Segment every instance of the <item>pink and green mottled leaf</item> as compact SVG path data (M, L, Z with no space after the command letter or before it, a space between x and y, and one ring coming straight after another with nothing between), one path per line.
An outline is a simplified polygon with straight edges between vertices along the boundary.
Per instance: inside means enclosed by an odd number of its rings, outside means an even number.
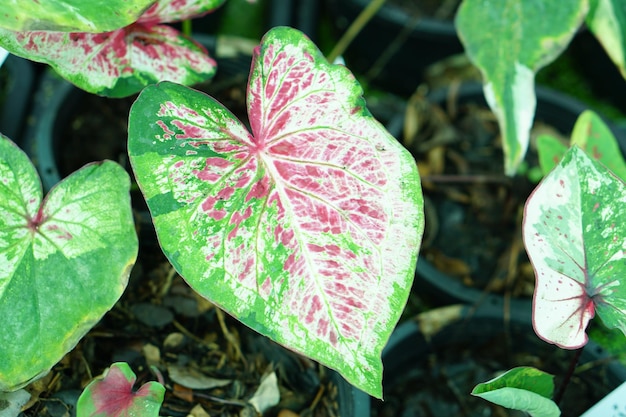
M157 23L169 23L194 18L200 17L214 10L223 4L226 0L159 0L140 17L140 22L144 24Z
M571 143L582 149L592 158L602 163L621 179L626 181L626 163L622 155L617 141L609 128L598 115L588 109L579 116L572 132ZM543 135L537 138L537 143L540 166L545 175L556 166L566 152L568 147L555 138L547 135Z
M138 182L150 208L161 246L174 266L194 289L249 326L280 343L339 371L349 382L380 398L382 369L380 354L404 307L412 281L423 225L421 186L414 159L367 111L360 86L345 67L328 64L313 43L301 33L291 28L274 28L266 34L260 46L255 50L248 89L248 112L252 133L218 102L202 93L167 82L145 88L132 107L129 120L129 155Z
M24 153L12 142L0 135L0 330L0 391L14 390L44 374L70 350L82 337L118 300L126 286L130 270L136 258L138 247L131 209L129 193L130 181L125 169L110 161L87 165L62 181L43 199L41 184L34 167Z
M35 1L14 0L3 0L0 12L0 28L17 31L48 30L70 32L70 31L101 32L114 30L128 25L136 21L143 12L152 4L154 0L42 0Z
M103 375L94 379L84 390L77 402L77 417L157 417L164 398L165 388L160 383L153 381L145 383L137 390L132 389L137 377L126 363L121 362L112 364Z
M589 321L597 313L607 327L618 328L626 334L626 287L623 283L626 272L626 187L622 181L576 146L573 146L564 156L560 163L546 176L527 201L523 224L523 232L526 249L535 270L536 282L533 304L533 327L540 338L564 348L575 349L587 344L587 336L585 331Z
M42 31L18 32L0 29L0 45L14 54L28 59L49 64L62 76L80 88L91 93L112 97L124 97L138 92L147 85L166 80L186 85L190 85L208 80L215 74L216 65L203 46L184 36L172 27L157 24L161 14L170 13L174 16L186 17L194 12L205 13L222 1L214 0L201 6L197 1L165 0L156 4L134 24L111 32L95 33Z

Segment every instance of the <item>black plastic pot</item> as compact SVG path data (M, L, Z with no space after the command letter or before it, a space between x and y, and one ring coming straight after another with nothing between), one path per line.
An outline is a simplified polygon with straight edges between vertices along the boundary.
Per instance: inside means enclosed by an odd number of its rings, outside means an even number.
M22 58L10 54L0 69L3 74L0 78L1 85L0 86L0 132L18 144L20 145L23 128L24 128L32 94L34 83L34 72L31 62Z
M464 49L457 35L453 20L439 20L426 16L411 16L407 11L387 2L355 38L346 51L344 57L349 68L374 84L394 93L406 96L410 95L423 80L423 72L430 65L452 55L462 53ZM368 4L370 0L329 0L327 4L338 36L342 34ZM379 61L379 60L389 58L378 74L368 74Z
M465 285L458 279L441 272L421 254L417 266L414 289L419 296L437 305L443 305L453 303L460 303L477 304L487 302L493 298L497 300L502 299L503 295L488 294L481 289ZM536 87L537 107L535 119L550 125L569 138L572 129L580 113L589 108L572 98L552 90L541 87ZM457 105L461 106L470 103L474 103L479 106L486 106L481 84L469 83L461 86L455 96ZM439 105L444 108L449 92L448 90L438 90L431 93L428 97L428 101ZM454 222L455 215L458 219L458 213L447 211L445 202L437 207L437 213L442 222ZM403 124L404 115L399 115L387 125L392 134L399 138ZM526 297L518 297L510 300L513 305L530 311L532 300ZM619 141L622 152L626 155L626 141L620 136L618 131L611 126ZM475 242L477 246L482 242ZM428 228L429 218L426 222Z
M555 388L559 389L561 378L576 352L562 350L541 340L535 335L527 315L522 311L514 309L508 317L503 316L501 304L496 303L482 306L475 310L472 306L450 306L428 312L431 318L405 322L395 330L383 353L384 373L383 379L384 403L372 399L373 416L403 415L420 416L434 415L451 416L503 415L488 412L491 406L487 401L471 396L470 392L475 385L493 378L498 373L517 366L533 366L555 375ZM626 379L626 368L610 358L601 347L590 341L583 350L579 364L586 364L590 367L581 373L575 373L565 392L561 405L565 416L578 416L601 399ZM568 408L568 403L588 396L588 403L576 405L575 409ZM454 310L459 316L446 325L445 316ZM433 318L439 318L442 328L432 328ZM553 358L558 368L552 367Z

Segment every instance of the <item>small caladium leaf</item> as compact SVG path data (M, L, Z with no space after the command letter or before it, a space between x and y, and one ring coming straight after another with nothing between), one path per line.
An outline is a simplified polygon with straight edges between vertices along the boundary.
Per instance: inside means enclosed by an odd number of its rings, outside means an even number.
M100 33L71 33L46 31L18 32L0 29L0 45L14 54L28 59L49 64L62 76L80 88L91 93L112 97L124 97L136 93L147 85L166 80L188 85L208 80L215 74L216 64L203 46L184 36L178 30L166 25L158 25L155 19L160 16L159 12L185 16L193 11L206 12L208 5L218 4L222 1L205 2L202 8L195 2L185 1L161 0L135 23L115 31ZM179 6L188 6L188 10Z
M554 389L553 376L537 369L530 367L516 367L489 381L476 385L471 394L507 408L524 411L535 417L560 417L560 411L555 402L551 400Z
M259 332L342 373L352 383L375 396L381 397L382 364L379 356L404 307L412 281L423 225L421 188L414 158L367 112L360 87L346 67L328 64L319 50L303 34L293 29L281 27L268 32L255 52L248 88L248 112L252 133L223 106L202 93L167 82L145 88L131 109L129 120L129 156L135 175L148 203L162 248L179 273L201 294Z
M584 150L587 155L603 164L622 180L626 180L626 163L622 155L617 141L610 129L596 113L586 110L579 116L572 132L571 145L575 145ZM547 135L540 135L537 140L540 167L545 174L555 167L569 148L557 139Z
M619 69L623 77L626 78L626 33L624 30L626 27L626 4L620 0L590 0L590 9L586 19L587 26L600 42L606 52Z
M153 23L167 23L200 17L214 10L223 4L225 0L179 0L175 1L167 0L159 0L141 16L141 22L146 25Z
M42 200L42 187L34 167L24 153L6 138L0 135L0 330L0 391L9 391L17 389L45 373L68 352L120 297L126 285L130 270L136 258L138 247L129 197L130 180L124 169L112 161L89 164L68 177L52 189L46 198Z
M2 8L0 12L0 28L17 31L46 30L71 32L69 31L101 32L114 30L128 25L136 21L143 12L152 4L155 0L115 0L95 1L73 0L40 0L38 1L3 1Z
M86 386L77 403L77 417L157 417L164 398L165 387L156 381L147 382L135 391L133 387L136 380L136 376L127 363L120 362L112 364L103 375L96 378Z
M587 0L574 0L558 3L551 0L505 0L494 2L487 0L463 0L458 10L455 23L461 40L469 57L483 74L485 96L490 107L498 119L503 141L506 175L514 175L526 153L536 106L536 98L534 90L534 75L539 69L553 61L566 47L583 21L588 8Z
M564 156L560 163L542 181L527 201L523 223L523 233L526 249L535 270L536 280L533 304L533 323L535 331L540 338L564 348L573 349L583 346L587 341L585 330L589 321L597 311L606 326L619 328L626 334L626 286L622 283L626 273L626 189L623 182L577 147L573 146Z

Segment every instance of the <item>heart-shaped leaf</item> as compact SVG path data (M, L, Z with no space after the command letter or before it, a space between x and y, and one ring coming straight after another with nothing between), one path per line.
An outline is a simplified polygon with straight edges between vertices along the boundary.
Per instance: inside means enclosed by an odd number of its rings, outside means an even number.
M617 141L609 128L599 116L590 110L586 110L578 117L571 136L571 145L575 145L584 150L590 157L601 162L622 180L626 180L626 163L623 158ZM558 164L568 147L557 139L548 135L542 135L537 138L537 144L540 166L545 175Z
M530 367L516 367L489 381L479 384L473 389L472 394L504 407L527 412L534 417L560 417L560 411L557 405L551 400L554 389L553 376L537 369Z
M590 0L590 9L586 19L587 26L600 42L609 56L619 69L623 77L626 78L626 3L621 0Z
M77 417L157 417L164 398L165 388L159 382L151 381L141 386L138 390L134 390L133 386L136 380L136 376L126 362L114 363L102 376L94 379L84 390L77 402Z
M351 383L380 398L382 369L380 354L408 298L423 227L421 188L414 158L367 112L359 84L345 67L328 64L319 50L303 34L293 29L281 27L267 33L254 54L248 89L248 112L252 133L223 106L202 93L170 83L146 87L132 107L129 120L129 154L133 169L150 209L161 246L176 269L200 293L257 331L342 373Z
M0 29L0 45L16 55L32 60L49 64L63 77L85 91L109 97L125 97L137 92L147 85L165 80L190 85L210 79L215 73L215 61L209 57L204 47L167 25L158 25L158 18L173 19L197 13L204 14L221 4L224 0L214 0L202 3L202 7L193 0L161 0L131 25L114 31L101 33L71 33L48 31L18 32Z
M586 0L575 0L563 2L555 2L551 0L504 0L493 2L489 0L464 0L459 8L455 23L461 40L470 59L482 71L486 100L497 117L502 135L506 175L514 175L526 153L536 106L536 98L534 90L534 74L542 67L553 61L565 48L583 21L588 7Z
M18 31L40 30L100 32L114 30L128 25L136 21L139 16L156 0L116 0L96 1L74 0L40 0L38 1L3 1L0 16L0 28Z
M130 181L125 169L110 161L87 165L64 180L51 190L43 201L41 184L36 172L28 157L9 140L0 135L0 330L0 391L15 390L44 373L63 357L120 297L126 285L130 270L136 258L138 246L131 210L129 193Z
M536 281L533 305L533 323L535 331L540 338L564 348L574 349L583 346L587 341L585 330L590 319L597 313L608 327L617 327L626 333L626 286L622 283L626 273L626 189L623 181L613 175L601 164L592 159L574 145L564 156L560 163L548 174L535 190L526 203L523 228L525 246L535 270Z

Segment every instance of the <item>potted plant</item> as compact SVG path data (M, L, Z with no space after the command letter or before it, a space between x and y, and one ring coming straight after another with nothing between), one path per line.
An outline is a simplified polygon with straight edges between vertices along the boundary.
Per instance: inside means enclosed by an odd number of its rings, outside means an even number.
M422 226L420 182L412 158L367 111L358 85L347 69L328 64L313 44L300 33L288 28L276 28L269 32L255 51L248 90L249 116L253 134L212 98L168 81L144 89L130 111L129 154L135 176L144 193L164 252L196 290L254 329L341 372L352 384L380 397L380 352L402 311L412 278ZM3 390L13 392L44 373L85 334L122 293L137 254L137 242L133 232L128 195L129 178L117 164L109 161L88 165L53 187L45 201L28 159L7 139L3 139L9 196L3 210L11 213L8 229L19 230L24 242L12 247L30 255L10 257L9 291L3 292L2 307L8 310L29 279L46 273L50 263L65 255L63 277L72 281L78 271L72 269L86 256L95 264L83 266L88 275L105 261L112 271L102 268L101 274L119 278L109 283L116 291L98 286L109 297L105 300L91 284L81 284L87 295L103 298L102 306L86 321L83 309L67 303L76 317L67 317L56 330L67 333L64 345L59 347L53 331L44 340L56 349L49 349L36 364L28 364L19 354L24 335L17 326L26 318L11 316L12 332L5 333L12 358L2 370ZM127 94L138 85L134 78L125 82L79 79L83 85L111 95ZM340 144L366 152L357 161L348 153L306 155L298 153L308 141L312 150ZM166 173L149 167L161 155L172 176L173 192L157 191L153 176ZM353 199L315 184L324 179L360 189ZM125 367L115 365L109 373L113 386L128 387L133 378ZM225 251L213 233L211 242L203 240L208 236L178 226L221 229L223 243L234 250ZM130 406L148 390L157 401L160 393L147 388L134 395L120 397L121 404L111 411ZM11 50L24 51L14 40L34 35L19 33L2 39ZM85 390L85 402L98 405L98 393L106 395L108 389ZM345 268L345 276L340 281L325 279L331 266L335 272ZM118 240L108 222L115 212L124 221L115 221L117 233L125 236ZM382 282L366 289L352 284L355 279ZM170 217L191 215L200 222L190 219L183 225ZM198 239L195 250L181 250L190 243L185 235ZM111 196L98 192L100 180L106 182ZM82 42L87 36L62 35L58 37ZM346 218L322 216L323 207ZM307 210L293 209L309 200L313 205ZM178 214L171 210L170 197L178 201ZM43 297L64 297L50 289ZM147 122L162 131L147 132ZM202 117L204 127L198 130L196 117ZM407 256L396 260L399 247ZM338 258L352 259L341 267ZM366 243L350 242L359 235ZM99 257L91 250L94 245L101 250ZM40 316L45 329L49 316ZM316 234L315 227L331 228ZM328 144L329 133L337 141ZM206 273L213 275L207 287ZM158 10L159 2L147 12ZM304 175L287 175L301 170ZM203 211L194 215L196 205ZM382 271L370 268L379 264Z
M400 316L410 291L423 228L422 195L415 159L368 113L360 87L346 67L329 64L310 40L293 28L272 28L255 49L246 93L250 128L212 97L167 80L154 84L154 74L131 68L101 80L94 71L74 79L93 91L113 95L141 90L129 113L128 159L146 202L164 255L169 261L160 300L164 304L177 274L185 278L197 303L209 298L216 308L213 313L236 357L238 336L230 329L222 309L261 334L306 357L338 371L350 383L376 397L382 397L381 352ZM3 407L16 415L28 395L19 388L47 372L121 297L137 255L138 243L129 209L130 176L117 164L108 160L85 166L51 189L45 200L29 158L3 137L1 202L2 262L9 266L0 300L1 317L9 319L0 348L9 362L0 362ZM621 213L610 208L623 197L623 184L574 146L535 192L527 208L527 245L541 284L533 305L535 330L544 339L567 348L585 344L584 329L596 309L607 325L624 329L621 314L622 292L611 274L623 268L623 228L610 217ZM155 382L133 391L134 374L114 360L108 373L84 391L78 403L79 413L120 413L138 406L154 416L165 390ZM138 18L109 29L114 34L70 35L62 32L50 38L84 51L84 40L132 39L145 56L163 47L158 38L147 36L166 3L158 2ZM585 264L584 273L571 274L572 263L551 255L559 245L560 231L541 224L549 211L557 212L556 219L595 226L579 240L575 239L564 254L581 265L579 255L608 254L610 263ZM159 359L146 346L146 365L157 363L152 378L143 366L140 380L156 379L167 384L166 396L206 399L177 378L175 368L167 369L169 379L162 378ZM262 412L276 402L276 373L266 372L257 392L238 403L251 411ZM0 42L14 51L26 54L49 34L31 34L10 27ZM157 327L174 321L160 308L130 311ZM583 199L572 198L571 190L594 190ZM34 338L46 344L46 351L36 356ZM69 287L80 295L71 299L57 289ZM184 367L190 363L177 351L168 350ZM609 197L595 188L598 183L608 184ZM167 342L168 349L180 349L175 336ZM587 242L600 251L586 254ZM570 175L583 166L583 176ZM212 402L224 401L224 397L210 396ZM39 47L36 53L46 55L46 48ZM124 37L139 28L140 35Z

